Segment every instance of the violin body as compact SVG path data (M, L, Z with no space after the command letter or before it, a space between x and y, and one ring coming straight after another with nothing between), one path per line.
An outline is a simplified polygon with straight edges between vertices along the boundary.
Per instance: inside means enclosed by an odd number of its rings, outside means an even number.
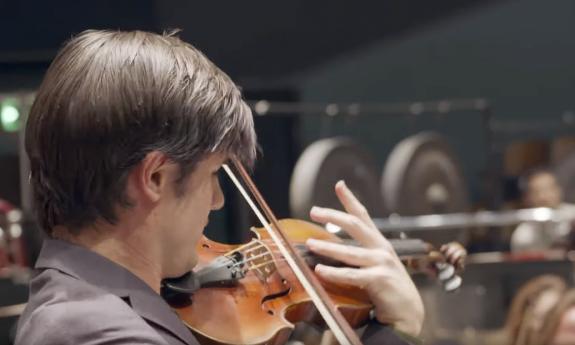
M266 230L262 228L252 228L255 238L249 245L231 245L214 242L205 237L199 242L197 250L199 262L195 270L201 270L217 258L226 255L236 255L242 258L245 275L231 286L218 286L198 289L184 301L172 306L186 325L190 328L202 344L284 344L290 336L296 322L307 322L321 325L323 321L298 279L272 243ZM355 287L331 284L322 284L338 309L353 328L367 323L372 305L364 291ZM304 245L307 239L314 238L341 242L341 240L321 227L305 221L287 219L278 221L292 243L296 245Z

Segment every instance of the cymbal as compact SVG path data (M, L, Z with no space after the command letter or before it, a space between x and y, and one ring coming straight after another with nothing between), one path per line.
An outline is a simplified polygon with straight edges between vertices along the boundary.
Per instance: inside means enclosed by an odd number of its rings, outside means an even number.
M335 183L342 179L373 216L381 216L383 212L383 204L379 192L377 168L371 155L352 140L344 137L339 137L319 140L307 147L297 161L290 181L290 207L293 218L309 219L309 211L313 205L338 209L343 209L334 191Z

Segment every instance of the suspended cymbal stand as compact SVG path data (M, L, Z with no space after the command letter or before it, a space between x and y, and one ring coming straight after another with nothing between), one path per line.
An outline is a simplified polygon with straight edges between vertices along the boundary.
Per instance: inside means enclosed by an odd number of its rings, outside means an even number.
M470 98L468 99L448 99L436 101L392 103L362 102L275 102L264 100L252 100L248 102L254 112L255 116L301 116L326 116L326 122L321 130L320 137L324 137L331 132L331 125L334 119L340 117L352 118L354 119L367 115L395 117L404 117L417 119L421 116L440 115L463 111L478 114L481 118L485 143L485 155L487 166L484 183L485 194L481 196L485 205L492 209L500 208L503 194L499 183L502 169L496 146L493 141L492 128L492 107L489 101L483 98Z
M508 139L513 136L528 137L547 137L559 133L572 134L575 127L575 114L571 111L566 112L560 117L551 120L509 121L492 121L491 128L498 140ZM516 138L511 138L511 140L518 139Z
M322 116L326 115L333 116L357 116L370 114L371 115L394 116L407 116L442 113L443 114L461 111L477 111L482 112L490 108L490 104L486 99L480 98L473 98L471 99L459 99L419 102L391 103L362 103L358 102L344 103L298 102L272 102L264 100L250 101L248 102L254 111L255 116L264 116L268 115L277 116L290 116L294 114L298 114Z
M472 213L437 214L416 216L399 216L395 215L385 218L377 218L373 220L379 230L386 234L393 233L408 233L418 231L438 231L462 228L475 227L500 227L518 224L524 222L545 223L550 224L554 223L575 221L575 214L563 212L547 208L533 208L529 209L525 209L505 211L483 211ZM328 225L328 231L345 237L345 233L333 225Z

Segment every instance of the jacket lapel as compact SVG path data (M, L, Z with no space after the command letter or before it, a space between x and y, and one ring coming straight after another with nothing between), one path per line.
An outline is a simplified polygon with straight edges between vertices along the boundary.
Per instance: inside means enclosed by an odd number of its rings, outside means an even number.
M134 291L130 293L129 298L133 308L140 316L148 321L157 325L168 331L187 344L198 344L191 332L177 315L162 298L153 292L155 296L149 296L146 292L138 291Z
M191 332L178 317L177 315L163 299L144 282L125 268L90 250L61 240L46 239L44 243L36 264L35 268L39 269L50 268L55 269L105 290L129 302L134 311L143 318L172 334L186 344L196 345L198 344Z

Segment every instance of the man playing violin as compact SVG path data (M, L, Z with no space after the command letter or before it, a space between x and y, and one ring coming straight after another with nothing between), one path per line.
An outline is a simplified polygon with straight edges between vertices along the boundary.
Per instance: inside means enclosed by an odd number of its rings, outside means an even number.
M47 237L35 267L37 273L31 281L29 303L19 322L16 343L21 345L58 344L198 344L192 334L159 295L163 278L180 276L194 268L197 258L194 250L208 221L209 213L223 206L224 200L218 179L219 168L232 156L249 166L255 158L256 140L251 112L242 98L238 87L200 52L172 35L159 35L145 32L85 31L66 43L50 66L38 91L26 128L26 149L30 159L32 184L38 220ZM310 210L314 222L338 224L364 247L354 247L314 240L307 243L312 251L349 264L357 268L317 266L315 272L324 280L361 286L367 291L375 308L375 319L364 335L364 343L406 343L405 337L416 337L422 328L423 304L414 284L389 243L376 228L367 212L342 181L334 188L346 211L318 208Z

